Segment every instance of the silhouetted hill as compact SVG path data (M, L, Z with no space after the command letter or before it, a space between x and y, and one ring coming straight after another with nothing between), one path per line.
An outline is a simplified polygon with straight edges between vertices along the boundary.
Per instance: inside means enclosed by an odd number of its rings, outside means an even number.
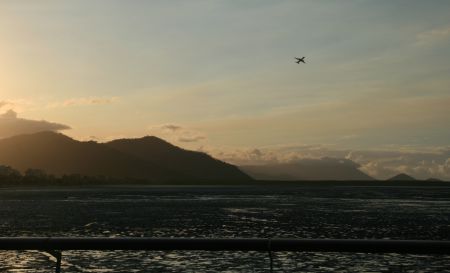
M228 181L231 183L234 181L246 181L251 180L250 176L244 173L235 166L218 160L213 158L207 154L200 152L184 150L163 140L153 136L148 136L143 138L133 139L124 139L116 140L106 143L106 145L124 153L130 154L148 162L165 166L179 173L195 179L202 179L218 181Z
M396 175L386 180L391 181L416 181L416 179L406 174L402 173L397 175Z
M66 174L80 174L93 176L98 175L102 175L114 177L130 177L154 179L162 179L168 177L169 171L141 160L131 155L124 154L105 145L94 142L83 142L77 141L59 133L51 132L42 132L34 134L14 136L10 138L0 140L0 165L8 165L21 171L24 171L29 168L37 169L41 169L51 174L59 175Z
M375 180L358 169L359 165L352 161L346 159L324 158L322 159L303 159L295 162L282 164L276 164L253 166L241 166L239 167L255 179L264 180L342 180Z
M53 132L41 132L33 134L16 136L0 140L0 165L7 165L24 172L27 168L41 169L50 174L60 175L65 174L79 174L93 176L100 175L112 177L124 177L144 179L156 181L166 181L171 180L186 181L196 179L204 181L214 179L220 180L231 179L250 180L250 178L235 167L218 161L206 155L198 155L194 152L185 151L157 138L143 138L144 140L151 139L152 146L148 146L144 153L154 150L156 155L163 154L165 149L170 149L169 155L173 155L164 162L164 157L154 160L148 160L143 156L133 155L135 150L131 142L128 146L132 152L128 153L115 148L113 144L104 144L91 141L81 142L61 134ZM192 168L196 167L195 176L188 172L179 172L190 167L176 165L187 161L185 154L195 153L196 156L189 158L194 161L197 157L205 158L197 163L191 163ZM215 176L211 173L210 166L215 166L214 171L218 171ZM140 145L138 149L145 149ZM183 158L178 160L177 155ZM177 149L181 150L174 154ZM175 161L170 162L171 158ZM217 165L224 166L221 168ZM205 175L200 171L204 171Z

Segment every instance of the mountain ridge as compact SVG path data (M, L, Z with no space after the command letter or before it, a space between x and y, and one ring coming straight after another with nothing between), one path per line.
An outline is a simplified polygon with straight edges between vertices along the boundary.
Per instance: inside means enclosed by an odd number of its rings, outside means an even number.
M321 159L303 159L287 163L282 163L272 164L239 166L242 170L246 172L255 179L262 180L282 180L286 181L299 180L331 180L340 181L344 180L361 181L371 181L376 180L358 169L359 165L351 160L334 158L323 158Z
M43 170L53 175L76 174L95 176L102 176L143 179L160 182L177 180L182 181L200 180L223 181L231 178L238 181L248 181L253 179L232 165L216 160L211 157L205 156L216 168L222 171L215 175L202 175L201 170L196 170L195 175L185 172L185 169L164 161L157 157L153 160L147 160L152 156L148 155L147 159L140 155L124 152L113 147L111 143L99 143L92 141L78 141L60 133L46 131L32 134L18 135L0 140L0 165L8 165L23 172L30 168ZM196 160L189 156L191 151L184 150L156 137L148 136L140 139L128 139L136 147L136 143L143 139L146 144L151 143L160 154L170 146L188 159ZM152 149L146 149L147 153Z
M190 177L196 178L201 177L213 180L219 176L225 179L236 180L245 180L252 179L246 174L242 175L243 172L233 165L216 159L205 153L194 151L186 150L176 146L166 141L153 136L147 136L142 138L132 139L123 139L113 140L104 144L108 146L125 153L135 156L152 163L167 166L172 164L176 165L179 172Z

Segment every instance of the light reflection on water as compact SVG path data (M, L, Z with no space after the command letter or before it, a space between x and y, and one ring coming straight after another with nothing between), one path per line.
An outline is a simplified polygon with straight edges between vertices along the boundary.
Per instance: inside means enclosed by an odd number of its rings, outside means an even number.
M155 251L151 252L137 251L65 251L63 256L62 267L62 272L268 272L269 262L267 254L256 252L203 252L183 251L161 252ZM301 253L284 252L275 254L274 267L276 272L448 272L450 256L407 255L389 254L384 255L322 253ZM2 264L0 268L0 272L52 272L55 259L46 253L29 251L23 252L15 252L9 251L2 253Z
M441 239L450 240L450 189L406 188L343 188L335 187L331 190L320 188L199 188L150 188L136 188L77 190L0 190L0 236L68 236L79 237L88 236L111 237L251 237L340 238ZM63 253L63 272L267 272L269 264L267 253L179 251L166 252L136 251L68 251ZM450 256L403 255L391 254L386 255L322 253L275 253L275 272L450 272ZM51 255L36 251L17 252L5 251L0 253L0 272L51 272L53 264Z

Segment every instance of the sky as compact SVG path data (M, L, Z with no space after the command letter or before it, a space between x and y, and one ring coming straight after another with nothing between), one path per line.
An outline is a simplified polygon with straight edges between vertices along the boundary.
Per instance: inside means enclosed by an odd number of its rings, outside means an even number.
M450 14L450 2L445 0L422 0L264 1L187 1L41 0L0 1L0 138L41 129L58 130L79 140L93 139L100 142L117 138L156 135L184 148L204 151L234 164L258 164L296 160L300 158L343 157L359 163L364 171L378 178L384 178L399 172L406 172L419 178L434 177L450 180ZM304 57L307 64L296 64L294 57Z

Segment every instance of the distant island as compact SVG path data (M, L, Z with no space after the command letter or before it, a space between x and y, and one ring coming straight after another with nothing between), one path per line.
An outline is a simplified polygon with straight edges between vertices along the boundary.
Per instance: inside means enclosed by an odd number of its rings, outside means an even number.
M374 185L380 182L384 185L429 183L434 184L447 183L431 178L425 182L417 180L405 174L400 174L385 181L378 181L359 170L358 164L346 159L327 158L317 159L305 159L290 163L253 166L237 166L218 160L203 152L185 150L153 136L131 139L119 139L104 143L89 141L78 141L59 133L47 131L32 134L18 135L0 140L0 186L79 185L115 185L119 184L182 185L202 184L207 185L244 185L279 184L298 185L302 184L327 185L331 183L346 185Z
M403 173L396 175L386 180L391 181L415 181L417 180L413 177L404 173Z

